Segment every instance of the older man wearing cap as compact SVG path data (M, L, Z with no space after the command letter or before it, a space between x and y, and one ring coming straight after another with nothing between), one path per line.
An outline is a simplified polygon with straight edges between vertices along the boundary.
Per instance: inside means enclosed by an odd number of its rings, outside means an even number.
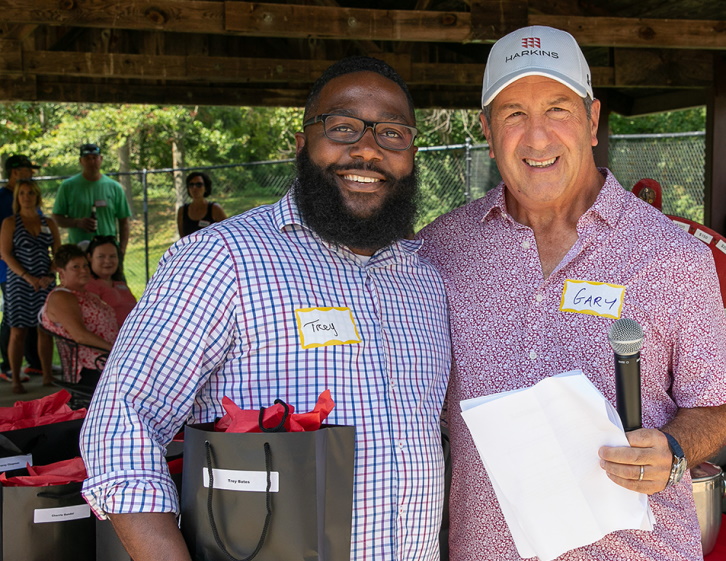
M726 438L726 346L726 327L713 260L707 248L678 229L666 217L622 188L608 169L597 169L593 157L600 107L593 95L589 68L573 36L555 29L537 26L517 30L498 41L491 50L484 77L481 125L504 181L484 197L440 218L421 233L425 241L422 253L433 261L444 278L451 309L451 324L455 362L448 393L453 469L450 542L452 560L520 559L491 484L459 411L460 400L528 387L549 376L580 368L609 401L615 402L613 354L606 336L616 317L631 318L643 326L642 375L642 428L628 433L629 447L600 448L597 462L613 481L630 490L648 494L656 522L653 531L618 531L560 557L564 560L689 560L702 558L698 524L686 465L695 465L714 454ZM561 305L572 286L594 290L604 282L620 288L615 314L593 305L573 313ZM543 467L523 448L520 458L535 470Z
M5 162L5 169L7 180L6 184L0 189L0 223L13 214L13 201L14 191L18 181L33 178L34 171L41 167L33 163L27 155L15 154L7 158ZM10 333L10 328L6 321L5 314L0 325L0 353L2 360L0 367L0 379L9 379L10 364L8 357L8 348ZM41 374L41 365L37 350L37 339L34 335L35 328L29 328L33 330L26 339L25 350L25 357L28 364L25 374L30 373ZM4 296L7 278L7 264L0 259L0 286ZM27 382L27 374L20 378Z
M68 229L70 242L77 244L86 240L90 241L96 235L107 235L118 236L121 252L125 253L128 242L130 209L121 185L100 172L103 159L98 145L89 143L81 145L79 161L83 171L61 183L53 209L53 217L60 226ZM97 217L92 217L94 210Z

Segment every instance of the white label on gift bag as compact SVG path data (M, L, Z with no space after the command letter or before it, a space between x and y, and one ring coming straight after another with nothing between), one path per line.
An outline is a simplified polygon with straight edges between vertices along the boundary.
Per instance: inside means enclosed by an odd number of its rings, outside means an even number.
M26 455L22 455L0 458L0 472L3 472L16 469L21 469L26 467L26 465L33 465L32 454L28 454Z
M91 516L90 508L87 503L56 508L38 509L34 509L34 523L64 522L64 521L88 518Z
M214 489L219 489L236 491L257 492L266 492L267 488L267 471L252 471L213 469ZM270 492L279 492L279 472L270 472ZM205 487L209 487L209 476L207 468L203 468L203 481Z

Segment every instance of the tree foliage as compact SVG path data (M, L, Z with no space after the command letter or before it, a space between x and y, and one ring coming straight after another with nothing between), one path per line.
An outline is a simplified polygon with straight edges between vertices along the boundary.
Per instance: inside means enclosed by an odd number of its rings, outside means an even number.
M294 134L300 127L302 111L296 108L203 107L182 106L120 105L15 103L0 105L0 153L3 159L12 153L26 153L44 165L43 175L66 175L78 172L78 148L82 143L94 142L103 147L105 169L116 169L118 165L115 150L128 141L131 148L131 166L135 169L154 169L171 167L171 144L175 140L183 146L187 165L209 165L286 158L294 154Z

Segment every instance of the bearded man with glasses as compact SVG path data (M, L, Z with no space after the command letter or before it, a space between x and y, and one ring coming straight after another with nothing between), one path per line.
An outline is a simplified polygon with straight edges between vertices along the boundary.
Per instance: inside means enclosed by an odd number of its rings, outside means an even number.
M166 254L140 302L126 320L98 388L83 431L82 448L89 475L83 493L97 514L110 518L134 560L191 559L177 527L178 500L161 453L183 423L209 422L224 414L220 400L225 395L244 409L258 409L281 399L302 411L311 409L322 390L329 389L336 404L328 422L356 426L356 439L351 560L437 561L443 498L443 460L438 423L450 366L449 330L444 289L439 276L418 254L421 243L411 239L416 211L417 188L414 161L416 128L412 101L405 83L391 67L375 59L357 57L334 64L314 84L307 102L302 132L296 134L298 176L288 193L276 204L258 208L181 238ZM305 325L317 322L336 325L311 344ZM152 407L145 396L155 395Z

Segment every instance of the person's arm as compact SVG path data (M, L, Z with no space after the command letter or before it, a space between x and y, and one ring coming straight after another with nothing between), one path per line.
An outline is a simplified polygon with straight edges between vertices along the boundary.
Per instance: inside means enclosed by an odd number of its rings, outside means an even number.
M56 223L50 217L46 216L45 219L53 238L52 246L51 247L53 257L60 246L60 234ZM54 268L51 261L51 265L46 275L40 278L39 281L40 288L44 289L48 287L51 283L55 281L55 277Z
M80 447L89 478L84 482L83 495L96 514L110 516L136 559L164 559L167 550L170 556L181 547L172 513L179 513L178 497L164 457L165 448L186 421L209 422L222 415L219 379L208 383L227 359L239 328L235 320L238 307L234 268L225 245L209 236L192 243L186 238L172 246L165 254L139 303L125 321L96 390L81 433ZM153 544L162 543L148 548L154 556L145 558L144 543L150 525L159 524ZM208 391L216 397L192 414L196 398L200 391ZM139 511L154 511L160 518L134 517ZM148 395L155 395L153 407L149 409ZM180 554L173 559L189 559Z
M51 218L46 216L46 220L49 227L51 231L53 237L52 252L54 256L61 244L60 234L58 226L55 220Z
M184 237L183 228L183 216L184 208L183 206L178 208L177 215L177 223L178 233L180 238Z
M0 222L0 258L7 262L8 258L12 258L12 240L14 232L14 221L11 216Z
M225 220L227 216L221 206L217 203L213 203L212 210L212 215L215 222L219 222Z
M73 218L63 215L53 213L52 217L58 226L65 228L74 228L81 229L88 232L95 232L97 227L97 221L89 217L77 218Z
M613 481L626 488L651 495L664 489L669 479L673 456L665 436L661 430L651 429L641 429L626 433L630 447L604 447L600 449L601 465ZM715 407L703 407L687 409L680 409L674 419L664 426L662 430L672 435L682 447L689 467L695 466L716 454L726 440L726 405ZM638 481L640 474L640 466L644 466L642 481Z
M71 293L64 291L54 291L49 296L46 306L46 311L47 315L50 320L63 326L69 334L73 340L80 344L93 346L110 351L113 345L87 329L83 321L81 310L76 297Z
M118 219L119 235L119 247L122 254L126 253L129 237L130 230L129 221L130 220L126 217Z
M133 561L192 561L173 513L137 513L135 514L108 514L110 519L117 534Z

